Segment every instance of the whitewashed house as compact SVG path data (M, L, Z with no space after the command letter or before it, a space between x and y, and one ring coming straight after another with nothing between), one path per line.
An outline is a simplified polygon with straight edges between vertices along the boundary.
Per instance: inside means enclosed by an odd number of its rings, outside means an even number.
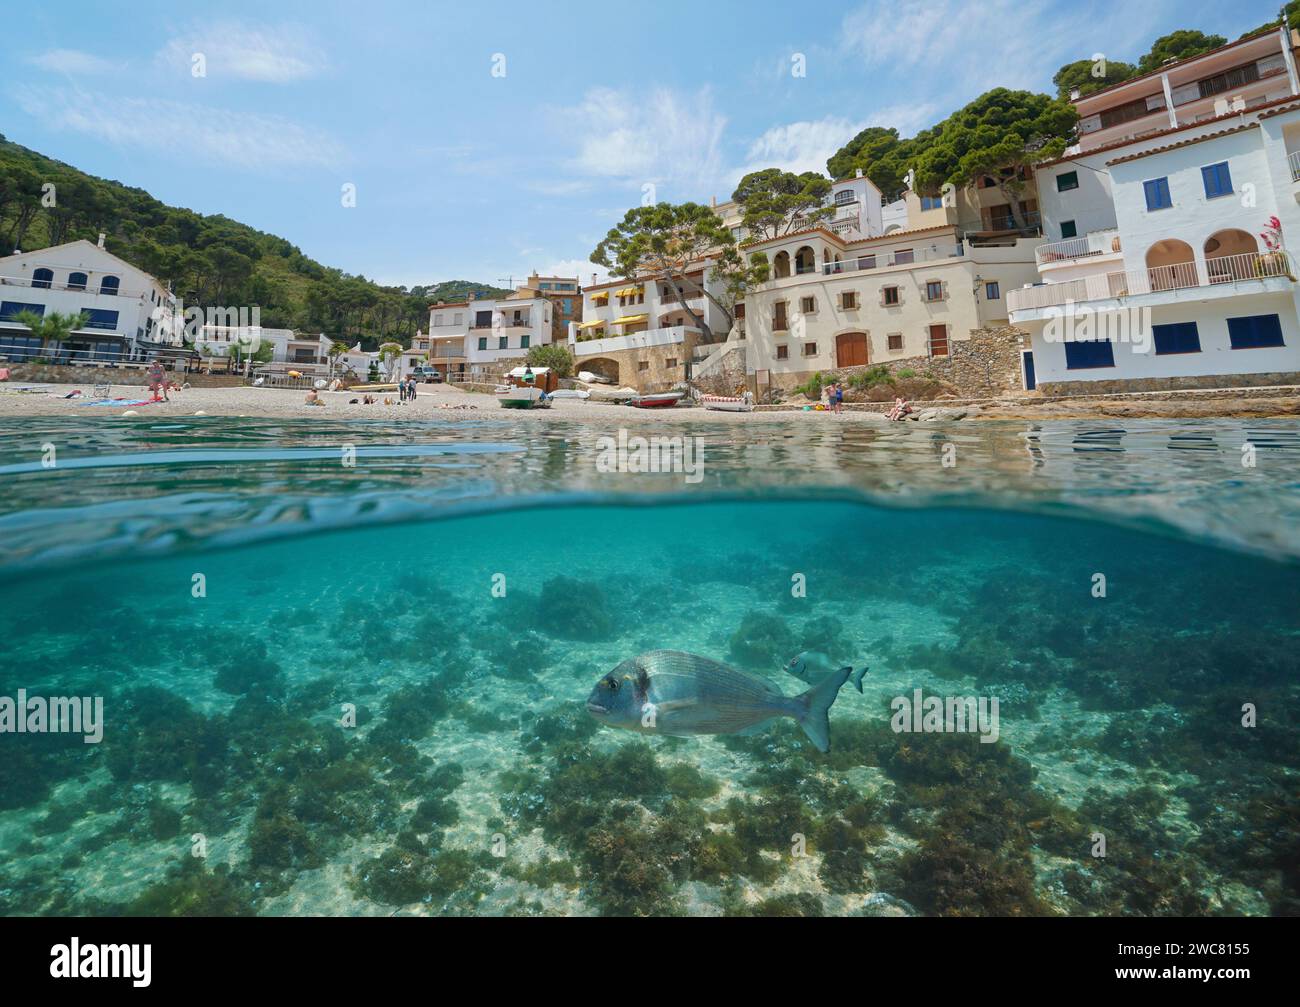
M1052 240L1037 249L1038 283L1007 293L1011 321L1031 334L1024 356L1025 386L1057 391L1109 391L1267 384L1300 380L1300 302L1287 241L1300 239L1300 88L1294 58L1300 35L1276 28L1075 101L1081 115L1079 144L1058 160L1038 166L1036 174L1044 224Z
M176 299L163 283L104 249L102 234L98 245L83 239L52 247L0 257L0 355L13 362L41 358L60 363L140 361L153 350L176 341L169 321L176 316ZM50 346L14 318L23 311L38 314L84 315L84 323L66 338Z

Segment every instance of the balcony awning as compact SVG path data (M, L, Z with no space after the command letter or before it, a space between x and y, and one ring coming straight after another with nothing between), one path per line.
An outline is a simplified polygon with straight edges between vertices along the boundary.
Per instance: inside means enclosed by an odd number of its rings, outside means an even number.
M643 286L631 286L633 287L621 288L615 292L617 296L623 297L639 295L643 290Z
M578 323L577 327L583 330L599 326L603 326L607 324L604 319L597 319Z
M625 316L615 319L612 324L632 324L646 321L648 318L648 314L641 314Z

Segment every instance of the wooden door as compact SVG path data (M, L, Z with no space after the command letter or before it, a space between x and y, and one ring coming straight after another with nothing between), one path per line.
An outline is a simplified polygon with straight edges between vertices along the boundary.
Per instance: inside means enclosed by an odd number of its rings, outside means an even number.
M866 333L843 333L836 338L836 366L841 367L861 366L868 364L868 345Z

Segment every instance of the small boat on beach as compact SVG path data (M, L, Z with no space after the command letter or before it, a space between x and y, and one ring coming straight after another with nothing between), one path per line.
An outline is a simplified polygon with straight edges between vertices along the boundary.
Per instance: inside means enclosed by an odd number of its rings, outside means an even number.
M719 411L742 412L751 412L754 407L752 396L747 392L742 396L735 397L727 396L705 395L701 396L700 401L704 408Z
M505 375L507 383L496 388L495 392L501 407L515 409L550 408L552 395L558 386L558 380L550 368L517 367Z
M664 392L639 394L627 400L628 404L640 408L672 408L686 395L684 391L676 390Z

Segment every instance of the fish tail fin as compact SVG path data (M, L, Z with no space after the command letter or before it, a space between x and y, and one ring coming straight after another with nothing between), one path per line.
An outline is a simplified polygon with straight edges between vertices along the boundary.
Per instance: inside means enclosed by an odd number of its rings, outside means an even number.
M823 753L829 752L830 747L828 711L835 701L842 686L848 679L852 669L845 667L831 673L815 686L796 698L800 706L795 718L814 745Z
M854 671L852 669L849 679L850 683L854 686L859 693L863 693L862 681L869 668L865 664L863 667Z

